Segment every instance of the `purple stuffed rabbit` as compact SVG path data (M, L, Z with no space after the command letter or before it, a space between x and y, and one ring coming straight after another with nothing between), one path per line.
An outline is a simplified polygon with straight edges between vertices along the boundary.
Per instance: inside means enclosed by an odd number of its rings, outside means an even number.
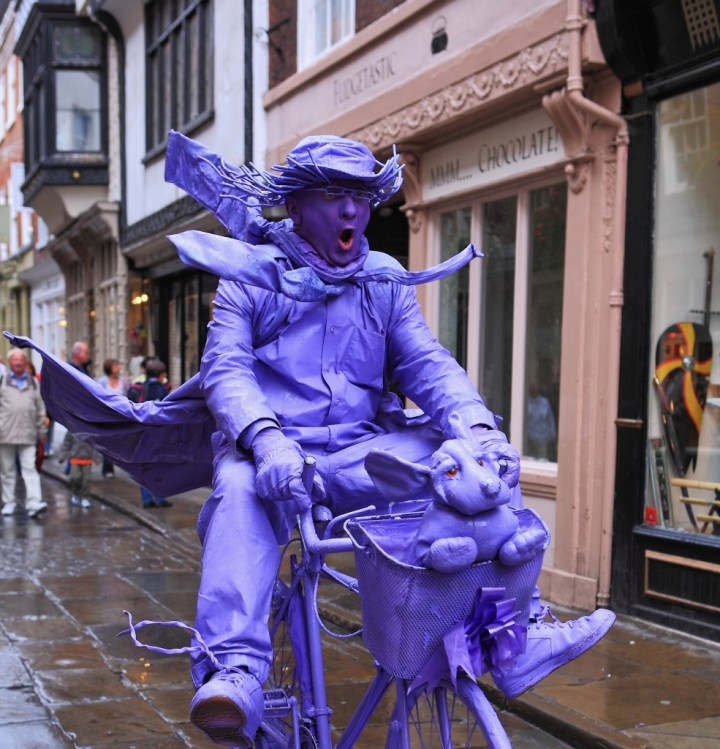
M476 562L492 560L498 556L504 565L516 566L536 557L549 544L549 534L542 521L525 529L520 530L517 516L509 506L511 490L519 481L520 463L518 453L498 431L488 431L479 440L456 413L448 419L454 438L445 441L433 455L429 466L410 462L382 450L371 450L366 459L365 466L377 489L390 499L398 501L411 499L429 493L433 501L424 514L416 540L416 552L419 562L425 566L445 572L458 571Z

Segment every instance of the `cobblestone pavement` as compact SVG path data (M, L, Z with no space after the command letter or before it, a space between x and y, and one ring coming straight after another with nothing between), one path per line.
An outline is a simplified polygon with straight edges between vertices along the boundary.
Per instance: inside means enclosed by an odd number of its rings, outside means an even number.
M29 519L21 512L0 522L0 747L11 749L66 749L71 747L129 749L173 749L214 746L188 722L187 708L192 695L186 656L168 657L135 648L128 638L115 636L126 625L123 609L131 610L136 621L145 618L192 622L199 579L199 547L188 522L202 499L195 496L181 498L169 514L155 516L173 532L163 535L137 523L135 519L94 501L90 510L70 505L68 491L55 480L43 478L43 490L50 509L39 518ZM334 729L343 728L373 675L372 659L359 640L324 643ZM567 745L505 711L501 714L515 749L563 749ZM389 716L389 703L381 705L357 747L382 747L382 728ZM149 633L155 643L174 648L187 643L186 636L175 629ZM119 479L105 483L130 503L137 494ZM326 597L341 611L344 601L329 593Z

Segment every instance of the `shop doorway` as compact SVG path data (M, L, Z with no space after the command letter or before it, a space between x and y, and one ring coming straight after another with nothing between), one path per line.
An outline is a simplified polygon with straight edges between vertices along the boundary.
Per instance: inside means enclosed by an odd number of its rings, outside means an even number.
M408 265L409 245L409 225L406 216L400 209L402 201L390 204L383 204L372 211L370 221L365 232L371 250L383 252L392 256L407 269Z

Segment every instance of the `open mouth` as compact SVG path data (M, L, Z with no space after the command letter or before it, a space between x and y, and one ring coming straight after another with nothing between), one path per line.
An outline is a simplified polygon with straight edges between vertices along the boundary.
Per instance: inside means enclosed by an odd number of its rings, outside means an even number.
M354 235L354 230L349 228L344 230L340 233L339 240L341 245L343 249L348 250L351 246L353 241Z

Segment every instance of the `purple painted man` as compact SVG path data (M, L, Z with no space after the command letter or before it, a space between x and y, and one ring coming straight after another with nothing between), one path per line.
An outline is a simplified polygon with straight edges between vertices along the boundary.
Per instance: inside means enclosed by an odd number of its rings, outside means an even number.
M427 461L446 435L450 413L458 413L481 441L483 433L496 428L496 422L460 366L434 339L421 315L412 285L389 281L363 281L361 276L382 267L404 272L390 256L370 251L364 235L373 206L395 194L402 182L395 158L381 166L365 146L349 140L327 136L304 139L291 153L280 176L248 173L234 180L266 206L284 202L290 219L264 230L265 249L283 269L309 267L333 292L313 301L297 301L281 293L221 279L200 373L203 392L221 433L217 434L212 493L200 514L199 527L204 552L196 627L226 671L217 673L205 656L194 661L191 674L198 691L191 705L191 719L214 740L237 742L238 730L249 745L262 717L261 687L267 677L272 655L267 623L273 581L279 560L278 543L287 538L289 516L311 504L301 482L304 455L316 457L318 478L313 497L336 513L383 503L363 466L365 457L372 448L383 448L411 461ZM544 620L545 611L538 606L529 630L527 652L499 687L514 697L595 642L609 629L614 617L604 610L570 624ZM414 424L387 387L393 382L425 412Z
M146 485L162 496L207 479L208 437L212 429L212 493L200 512L198 528L203 547L203 566L195 625L214 657L198 652L192 662L192 679L198 691L191 704L191 720L216 743L250 747L263 713L262 690L272 659L268 622L271 595L279 559L279 544L287 540L297 510L320 502L335 514L386 503L363 468L369 450L380 447L413 462L425 463L449 434L448 417L456 412L479 440L498 425L462 369L433 337L420 312L412 285L442 277L478 255L472 247L438 268L410 274L388 255L370 251L364 235L372 208L399 191L402 179L396 156L381 165L363 144L324 135L303 140L273 174L233 168L195 142L172 132L166 162L166 178L188 192L222 221L234 239L191 232L172 237L184 262L221 276L200 373L162 403L130 408L89 384L64 381L73 374L47 356L42 382L46 399L54 402L53 413ZM615 615L603 609L573 622L562 624L537 599L528 631L527 648L512 672L497 683L508 697L515 697L596 642L611 626ZM318 460L312 499L300 480L306 454ZM284 205L290 218L273 225L263 220L258 207ZM394 383L423 410L407 413L389 387ZM95 401L91 419L84 395L89 389ZM514 506L522 506L520 490L514 489ZM114 422L104 433L96 424Z

